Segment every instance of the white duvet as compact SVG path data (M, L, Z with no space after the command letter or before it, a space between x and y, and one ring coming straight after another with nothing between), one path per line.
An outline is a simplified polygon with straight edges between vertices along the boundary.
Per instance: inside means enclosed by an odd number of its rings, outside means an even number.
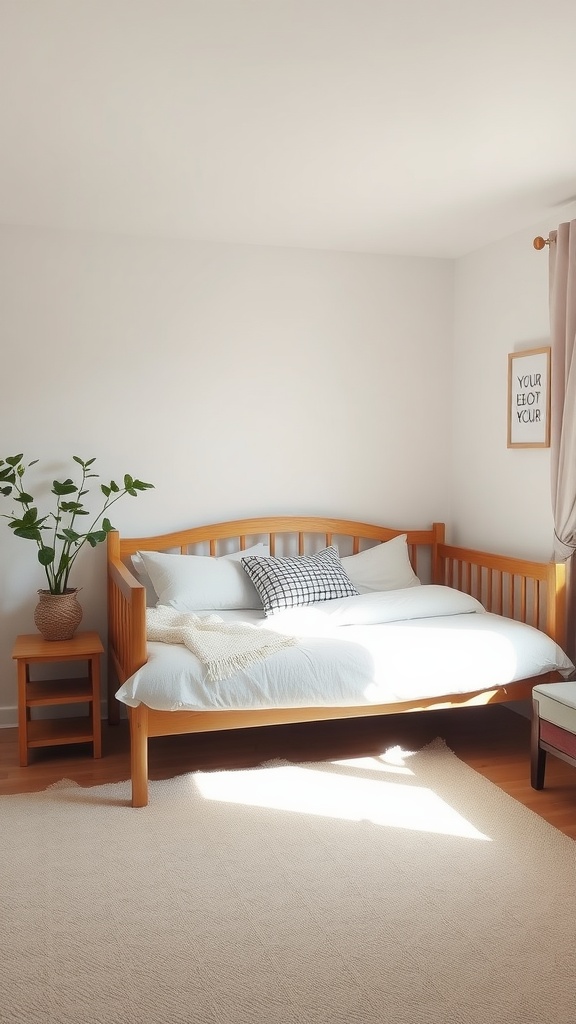
M567 678L575 668L560 647L544 633L532 627L486 611L476 599L447 587L427 585L398 591L365 594L283 611L267 619L261 611L217 612L224 621L243 621L298 638L296 643L219 682L210 682L206 668L184 644L148 643L149 661L119 688L116 697L130 707L143 703L156 710L247 710L277 707L352 706L393 703L492 688L557 669Z

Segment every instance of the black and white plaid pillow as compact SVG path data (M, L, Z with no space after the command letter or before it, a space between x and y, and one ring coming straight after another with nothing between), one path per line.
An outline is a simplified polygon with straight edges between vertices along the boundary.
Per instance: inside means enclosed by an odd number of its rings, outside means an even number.
M260 596L265 613L269 615L276 610L344 597L358 595L357 591L343 567L339 557L338 549L334 544L315 554L289 557L247 556L241 559L242 565Z

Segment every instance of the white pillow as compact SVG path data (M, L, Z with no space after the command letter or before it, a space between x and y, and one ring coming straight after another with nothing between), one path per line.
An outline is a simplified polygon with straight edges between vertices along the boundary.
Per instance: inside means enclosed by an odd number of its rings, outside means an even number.
M378 544L355 555L342 557L341 562L352 582L360 594L401 589L420 585L420 581L414 572L409 559L406 534L402 534L389 541Z
M156 594L152 587L151 581L144 564L141 552L136 552L130 559L133 570L141 583L150 588L154 596L154 604L156 601ZM269 543L259 543L243 550L239 550L219 557L240 561L243 556L248 554L263 555L270 555ZM204 557L202 556L192 556L188 555L182 557Z
M269 544L259 543L249 548L219 557L172 554L157 552L140 551L132 557L132 563L137 574L149 591L146 575L153 590L155 599L152 603L164 604L181 611L197 611L235 609L261 609L262 605L256 590L242 568L241 558L248 554L269 555Z

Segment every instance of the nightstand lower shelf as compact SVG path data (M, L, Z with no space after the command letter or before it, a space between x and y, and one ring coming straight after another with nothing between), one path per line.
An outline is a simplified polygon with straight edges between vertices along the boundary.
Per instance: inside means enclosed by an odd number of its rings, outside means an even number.
M28 748L60 745L74 743L93 742L93 731L91 718L78 718L32 720L28 721L27 738Z

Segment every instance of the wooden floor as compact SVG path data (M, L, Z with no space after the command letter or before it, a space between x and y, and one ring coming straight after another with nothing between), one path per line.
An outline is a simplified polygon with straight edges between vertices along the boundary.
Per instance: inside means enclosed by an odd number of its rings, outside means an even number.
M502 706L407 714L380 718L252 729L206 734L193 737L179 736L151 739L150 744L150 779L167 778L190 771L253 766L276 757L301 761L374 754L397 744L414 751L437 737L442 737L457 755L477 771L567 835L576 839L576 769L548 754L545 789L537 792L531 788L529 778L530 723L527 719ZM63 778L68 778L85 787L124 780L129 777L129 740L127 722L115 727L103 726L103 756L101 760L93 760L90 745L38 749L30 752L30 765L24 769L18 766L17 729L0 729L0 795L38 791Z

